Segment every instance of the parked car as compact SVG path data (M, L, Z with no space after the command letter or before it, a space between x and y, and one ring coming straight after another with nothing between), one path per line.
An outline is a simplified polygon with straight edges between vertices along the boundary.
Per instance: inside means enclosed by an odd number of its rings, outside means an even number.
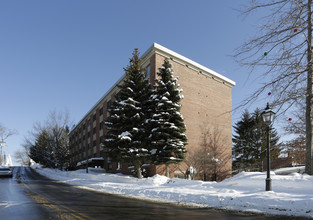
M13 175L13 173L10 167L0 167L0 176L5 176L12 177Z

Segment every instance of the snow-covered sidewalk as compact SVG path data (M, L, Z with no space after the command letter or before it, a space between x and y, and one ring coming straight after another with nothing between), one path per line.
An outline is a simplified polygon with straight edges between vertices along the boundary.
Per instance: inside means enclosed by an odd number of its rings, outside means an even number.
M49 178L73 185L104 192L158 201L164 201L187 205L195 205L203 207L222 208L231 210L235 210L282 215L288 215L313 217L313 176L295 173L288 175L275 175L275 173L271 172L273 191L265 192L265 182L266 174L258 172L243 172L231 178L225 180L219 183L187 180L174 178L171 179L164 176L156 175L152 177L139 180L133 177L119 174L110 174L102 172L98 169L90 169L88 175L85 170L71 171L67 172L34 166L33 168L39 173Z

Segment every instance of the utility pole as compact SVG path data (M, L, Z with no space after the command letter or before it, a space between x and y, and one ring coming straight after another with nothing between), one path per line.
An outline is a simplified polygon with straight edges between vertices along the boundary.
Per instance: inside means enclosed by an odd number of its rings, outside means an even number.
M4 165L4 161L5 157L4 159L5 152L5 148L4 150L5 144L5 143L3 139L1 139L0 142L0 166Z

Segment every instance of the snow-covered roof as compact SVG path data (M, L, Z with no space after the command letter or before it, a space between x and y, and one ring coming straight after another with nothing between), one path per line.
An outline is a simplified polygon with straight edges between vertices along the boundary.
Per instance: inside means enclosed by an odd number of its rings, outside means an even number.
M169 57L185 62L185 63L190 65L197 69L198 69L205 73L213 76L232 86L235 86L236 84L234 81L210 69L196 62L177 53L163 46L156 43L152 43L154 44L141 56L143 57L147 56L151 51L156 52L163 54L167 54Z

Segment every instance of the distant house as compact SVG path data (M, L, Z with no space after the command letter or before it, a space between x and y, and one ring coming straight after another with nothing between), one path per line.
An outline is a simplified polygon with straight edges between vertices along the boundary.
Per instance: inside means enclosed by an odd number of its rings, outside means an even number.
M208 130L218 129L221 145L217 150L223 152L223 158L213 157L215 165L220 161L224 163L218 167L218 170L213 168L211 174L213 179L222 179L231 175L232 165L232 88L235 84L235 82L181 55L158 44L154 43L142 56L142 65L146 70L146 75L153 84L158 69L162 66L165 58L169 58L175 75L179 77L178 83L183 91L184 98L181 102L182 105L181 112L185 120L186 128L186 134L188 138L187 154L191 154L201 148L207 140L205 136ZM106 155L106 150L101 143L103 143L106 130L105 122L107 118L108 114L107 110L113 100L119 89L117 85L123 81L123 77L99 100L72 130L70 133L70 150L71 156L70 161L72 165L83 167L87 165L87 157L89 166L99 166L104 168L108 172L117 173L118 171L129 175L131 168L126 164L111 161ZM188 172L188 168L192 163L183 163L170 166L170 177L184 177ZM164 166L157 166L151 165L147 167L148 175L165 174L165 170ZM219 178L219 172L225 173Z

